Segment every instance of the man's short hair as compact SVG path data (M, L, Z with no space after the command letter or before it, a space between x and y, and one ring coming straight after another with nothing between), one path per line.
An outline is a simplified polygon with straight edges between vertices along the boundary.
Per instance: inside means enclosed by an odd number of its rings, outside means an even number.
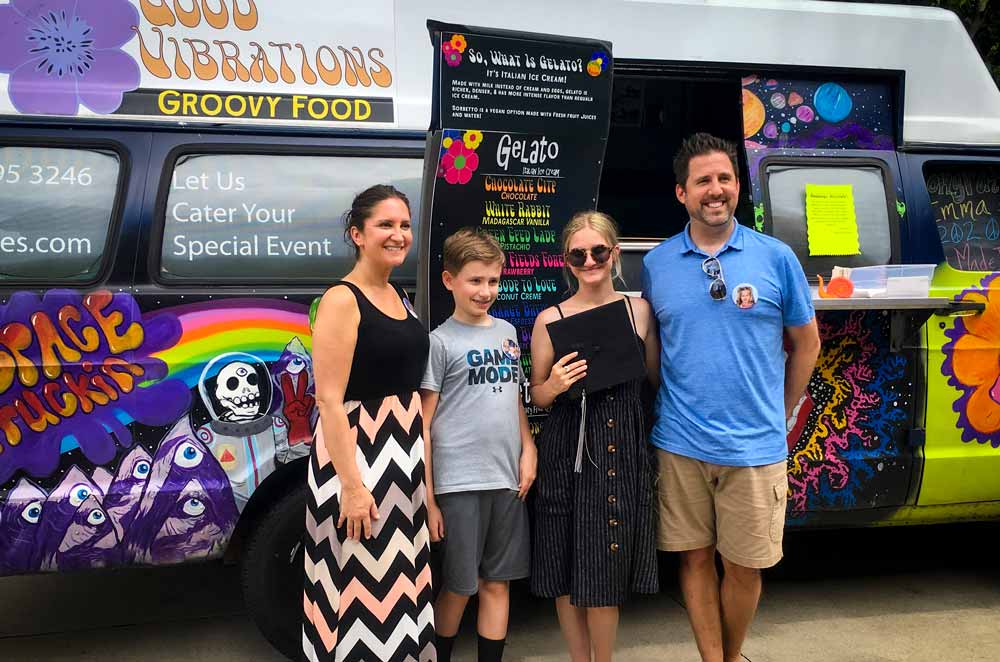
M451 235L445 240L443 248L443 269L456 276L466 264L475 261L480 261L488 264L499 263L503 265L505 261L505 255L498 241L491 235L485 231L469 228L461 228Z
M691 159L697 156L707 155L714 152L721 152L728 156L733 167L734 173L739 178L739 170L736 146L731 142L704 132L698 132L685 139L678 150L673 162L673 167L677 183L684 188L689 174L689 167Z

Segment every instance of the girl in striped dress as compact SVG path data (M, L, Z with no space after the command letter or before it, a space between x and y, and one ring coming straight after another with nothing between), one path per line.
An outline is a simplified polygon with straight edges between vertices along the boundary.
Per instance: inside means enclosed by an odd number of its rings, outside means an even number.
M306 512L305 576L303 635L304 657L313 662L427 662L435 660L429 541L426 518L421 407L418 390L428 356L429 336L414 314L404 293L388 282L392 269L402 264L413 241L407 196L389 186L375 186L358 195L346 216L346 235L356 248L356 266L342 281L327 291L320 303L313 330L313 357L320 416L307 474L311 493Z
M586 363L573 355L556 357L545 325L556 320L625 298L636 335L644 351L649 379L654 382L659 376L659 344L650 306L643 299L626 297L614 290L613 277L620 277L620 252L614 220L602 213L592 211L575 214L563 232L563 247L568 281L576 292L561 304L545 310L536 319L531 342L531 404L553 407L537 441L539 452L531 585L534 594L555 599L560 625L573 662L610 662L618 625L618 609L632 592L655 593L658 589L653 491L654 461L647 441L643 400L644 380L637 379L587 395L581 469L576 471L581 413L580 401L564 395L575 382L586 376Z

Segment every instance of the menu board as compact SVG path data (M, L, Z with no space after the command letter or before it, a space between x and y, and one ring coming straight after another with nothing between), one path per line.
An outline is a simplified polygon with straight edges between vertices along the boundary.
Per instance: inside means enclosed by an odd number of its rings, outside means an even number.
M943 162L926 165L926 182L938 235L948 264L957 270L988 272L1000 270L1000 166L991 163L957 164Z
M523 370L529 375L531 330L537 313L567 297L560 240L564 226L575 212L595 208L609 127L612 63L609 42L494 30L429 22L435 57L432 123L425 168L423 206L429 257L423 277L423 312L432 330L453 311L453 299L441 282L442 261L441 248L446 237L461 227L478 227L493 234L507 253L498 299L490 311L493 316L508 320L517 328ZM528 404L529 415L538 413Z

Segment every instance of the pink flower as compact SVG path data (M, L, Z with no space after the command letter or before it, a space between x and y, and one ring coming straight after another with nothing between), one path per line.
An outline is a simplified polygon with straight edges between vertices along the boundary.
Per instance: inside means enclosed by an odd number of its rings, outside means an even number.
M478 168L479 157L473 150L467 149L462 141L454 141L441 159L441 166L445 169L445 180L451 184L466 184L471 179L472 173Z
M458 52L453 50L449 53L445 53L444 58L446 63L451 67L456 67L460 64L462 60L462 55Z

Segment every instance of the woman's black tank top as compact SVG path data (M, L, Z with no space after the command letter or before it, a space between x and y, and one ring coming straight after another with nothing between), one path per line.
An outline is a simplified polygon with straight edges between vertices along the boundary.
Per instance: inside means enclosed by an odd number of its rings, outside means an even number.
M377 308L356 285L346 281L342 281L334 285L346 285L354 293L360 313L358 335L349 379L345 394L345 401L359 400L364 401L392 395L412 392L418 389L423 378L429 351L429 335L421 323L412 312L406 295L398 287L394 286L409 313L403 321L390 317Z

